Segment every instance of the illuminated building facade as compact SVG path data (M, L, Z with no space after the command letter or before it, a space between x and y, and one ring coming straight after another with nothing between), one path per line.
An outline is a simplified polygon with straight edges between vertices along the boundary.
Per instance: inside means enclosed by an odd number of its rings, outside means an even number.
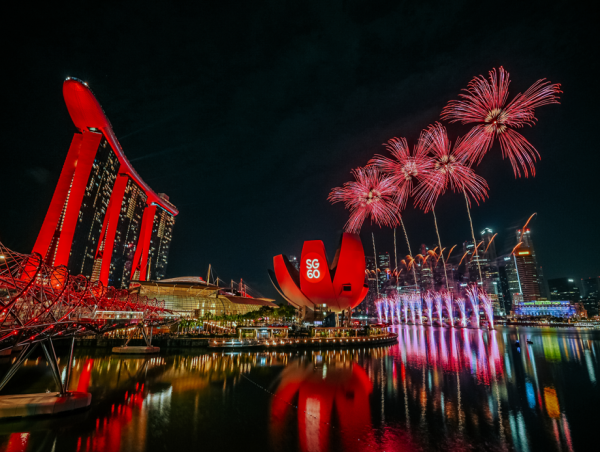
M367 295L357 308L358 312L365 315L376 316L376 311L375 302L377 298L378 289L377 287L378 281L374 256L366 256L365 261L366 268L365 283L368 287Z
M323 242L318 240L304 241L300 262L300 272L295 268L286 256L278 255L273 258L274 271L268 271L273 285L280 294L284 298L292 305L300 310L302 319L312 318L315 313L328 311L335 313L348 312L357 307L367 294L368 287L365 283L366 266L364 250L360 238L357 234L343 233L340 245L331 264L327 258Z
M515 251L514 256L520 290L524 301L529 302L539 300L541 296L536 263L533 253L528 247L521 246Z
M511 255L503 257L504 264L505 284L505 292L507 300L505 300L505 306L507 310L511 310L509 304L512 303L517 295L520 295L521 291L518 274L516 268L516 261L515 256L511 254Z
M82 274L92 280L120 288L127 288L131 279L144 280L164 278L175 218L178 212L165 194L156 194L138 175L127 159L102 108L86 83L69 77L63 84L63 94L67 108L77 130L73 137L59 180L33 250L41 255L48 265L65 265L72 274Z
M513 302L513 310L516 316L527 316L542 317L547 316L568 318L577 315L577 310L575 305L569 301L519 301Z
M164 279L160 281L137 281L132 283L133 291L142 296L164 300L165 308L185 316L200 318L213 318L224 315L241 315L258 310L263 306L277 308L272 299L250 297L245 294L235 293L212 284L207 284L201 277L178 277L180 278Z
M378 267L378 273L379 289L381 293L383 288L387 282L390 278L391 271L390 266L390 258L389 253L385 252L387 253L382 253L378 255L377 265Z
M539 287L538 286L539 297L543 297L548 298L548 294L544 287L545 285L541 266L540 266L536 256L536 253L533 241L531 229L527 228L524 230L518 229L516 232L516 244L521 243L521 244L517 250L516 255L518 256L519 250L525 249L529 251L532 260L536 268L536 272L535 279Z
M480 262L483 281L483 288L492 300L496 312L504 311L504 302L497 259L496 246L494 239L496 234L489 228L485 228L481 233L483 243L479 246L478 253L480 256Z

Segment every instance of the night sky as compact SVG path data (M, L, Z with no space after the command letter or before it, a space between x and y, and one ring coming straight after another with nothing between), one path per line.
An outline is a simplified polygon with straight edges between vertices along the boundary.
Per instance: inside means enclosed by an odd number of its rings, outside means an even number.
M300 254L303 240L323 239L331 257L347 215L341 203L331 206L326 199L331 188L350 180L350 169L365 164L391 136L405 137L413 144L422 129L439 119L440 110L474 77L502 64L512 75L511 97L542 77L562 84L562 103L537 109L538 125L521 131L542 155L535 178L515 180L509 161L502 161L497 143L477 170L490 184L490 199L472 212L476 232L488 226L495 231L500 249L514 246L514 232L534 211L539 214L530 224L538 257L547 278L600 276L598 177L597 104L598 28L595 16L583 2L520 2L517 7L505 2L444 2L438 5L377 0L318 1L276 0L269 2L137 2L79 2L70 7L22 5L25 10L4 16L2 174L0 241L16 251L30 252L53 194L75 128L62 98L62 81L69 75L86 81L102 105L127 156L143 179L157 192L166 192L180 211L175 226L167 277L205 275L210 262L221 279L242 278L265 296L276 296L266 273L275 254ZM461 243L471 236L463 197L447 193L436 207L443 245ZM420 243L433 244L436 240L432 216L410 208L403 214L414 251ZM367 253L372 253L370 232L374 231L379 251L393 252L392 231L366 224L361 234ZM468 125L448 128L453 138L468 131ZM399 253L407 254L405 243L399 239Z

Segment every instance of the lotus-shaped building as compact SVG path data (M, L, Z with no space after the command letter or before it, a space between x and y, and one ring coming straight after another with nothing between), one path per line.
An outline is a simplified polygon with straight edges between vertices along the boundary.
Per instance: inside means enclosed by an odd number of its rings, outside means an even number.
M273 258L274 271L269 271L273 284L278 291L289 303L305 312L306 308L312 311L325 310L339 313L356 307L366 296L369 287L364 284L365 278L365 255L361 240L357 234L343 233L340 245L331 264L327 258L323 242L319 240L305 241L303 247L300 262L299 269L293 266L285 255L278 255Z

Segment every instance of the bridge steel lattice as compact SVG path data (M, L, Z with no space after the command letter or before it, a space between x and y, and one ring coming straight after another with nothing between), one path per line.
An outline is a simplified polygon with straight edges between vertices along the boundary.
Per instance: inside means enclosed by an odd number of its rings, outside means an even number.
M61 394L66 394L69 382L75 337L103 334L115 330L133 327L140 328L146 339L145 328L151 328L176 322L178 316L164 308L164 302L130 293L126 290L107 287L97 280L93 282L81 275L71 276L65 266L52 267L46 264L39 253L21 254L10 250L0 243L0 353L9 354L13 351L19 352L9 371L0 382L0 391L38 345L42 346ZM64 384L60 376L53 341L59 338L71 338L71 352Z

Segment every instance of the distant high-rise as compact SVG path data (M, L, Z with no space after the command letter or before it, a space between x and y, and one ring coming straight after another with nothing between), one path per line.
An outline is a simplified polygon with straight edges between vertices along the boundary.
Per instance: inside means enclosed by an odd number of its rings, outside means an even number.
M293 267L298 271L300 270L300 263L295 255L290 255L288 258L288 260Z
M520 297L521 292L521 288L518 274L516 264L516 259L514 255L510 255L503 258L505 266L506 280L506 289L509 295L510 299L511 307L518 295Z
M541 298L540 287L536 262L533 253L533 251L529 248L522 245L515 251L514 256L516 263L517 274L522 296L524 301L536 301Z
M563 301L568 300L574 303L576 302L580 302L581 298L580 291L576 279L564 277L560 278L549 279L548 282L551 300Z
M598 315L599 311L600 295L600 277L592 277L588 278L581 279L582 297L584 305L590 316Z
M485 228L481 233L483 242L478 249L478 253L481 269L483 281L483 288L493 301L495 308L499 311L504 310L504 303L498 266L496 250L494 238L496 236L490 228Z
M167 195L154 192L140 177L127 159L102 108L87 85L80 80L69 78L63 83L63 95L70 115L77 129L72 141L47 213L33 249L40 254L48 265L65 265L72 274L81 274L95 281L121 288L128 288L131 280L159 280L165 276L167 261L177 209L170 203Z
M431 257L428 257L428 253L429 249L425 244L421 244L420 249L420 254L424 259L417 258L414 263L419 278L421 290L425 290L434 289L435 282L434 277L434 273L432 264L435 258ZM436 250L437 253L440 250Z
M509 313L511 309L511 304L512 299L509 290L508 280L507 267L505 263L505 258L498 260L499 264L498 268L500 281L500 288L502 295L504 312Z
M390 258L389 253L385 252L387 253L382 253L378 255L378 263L377 261L378 269L378 274L379 286L380 292L383 288L383 287L391 277Z
M600 301L600 277L591 277L589 278L582 278L581 280L582 292L582 296L586 298L594 298Z
M365 256L366 264L366 269L365 284L367 284L369 288L367 295L361 304L356 308L359 312L367 314L374 317L376 314L375 302L377 298L378 289L377 286L378 284L375 260L374 256Z
M521 244L517 250L517 256L519 250L526 249L530 252L531 259L532 259L536 268L535 276L535 280L539 287L538 286L539 297L545 296L546 298L548 295L545 289L545 284L542 271L536 256L536 253L532 237L532 233L531 229L527 228L523 231L519 228L516 232L516 244L521 242Z

